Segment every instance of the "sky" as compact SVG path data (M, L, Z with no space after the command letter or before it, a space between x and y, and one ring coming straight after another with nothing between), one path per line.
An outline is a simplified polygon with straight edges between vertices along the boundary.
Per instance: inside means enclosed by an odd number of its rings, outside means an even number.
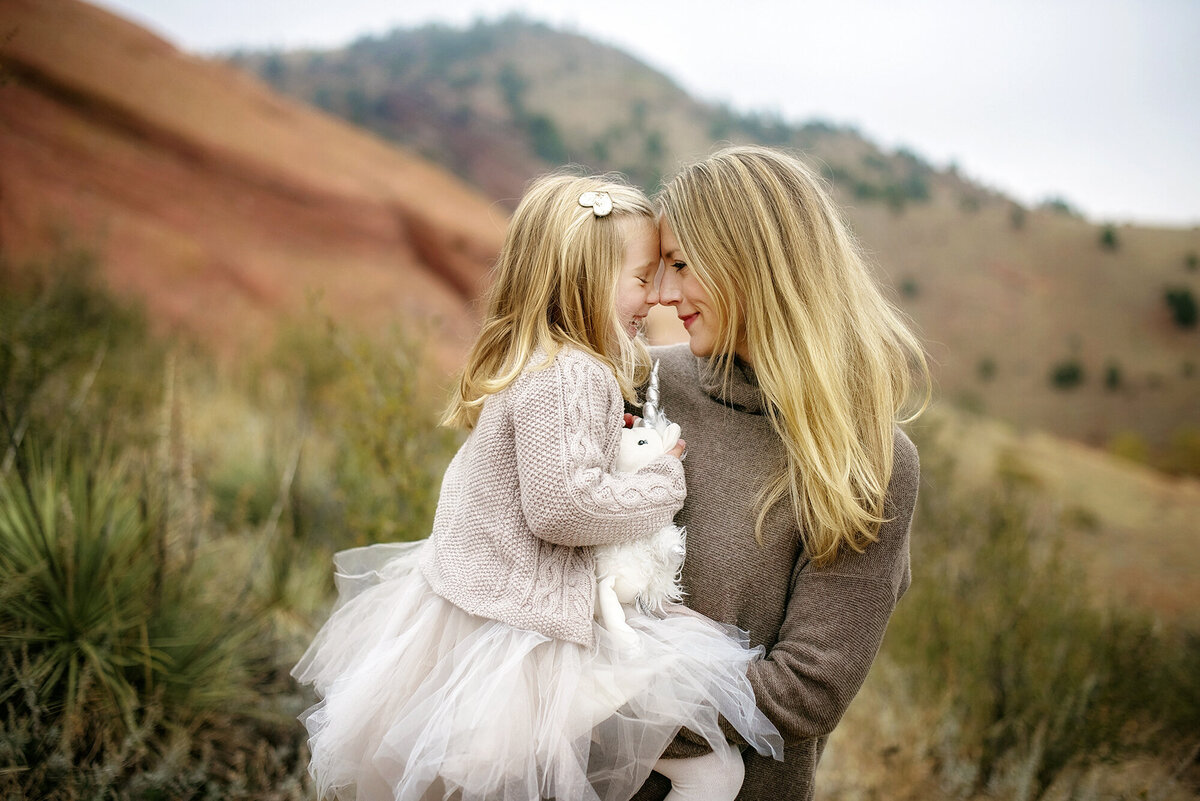
M774 113L795 124L817 119L854 128L888 150L905 146L940 168L955 164L964 175L1028 205L1060 197L1095 221L1200 226L1200 0L823 0L742 0L435 0L102 0L99 4L147 26L187 51L208 54L239 48L339 47L358 37L436 22L459 26L516 13L619 47L670 76L697 99L727 103L735 110Z

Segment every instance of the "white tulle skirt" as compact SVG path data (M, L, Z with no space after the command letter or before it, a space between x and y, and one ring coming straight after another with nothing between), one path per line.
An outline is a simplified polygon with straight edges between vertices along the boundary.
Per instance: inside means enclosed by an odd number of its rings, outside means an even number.
M370 546L340 553L335 557L339 604L292 673L302 683L312 683L322 700L302 716L310 736L311 770L321 796L362 801L436 799L527 801L540 798L623 801L636 791L681 726L716 744L724 741L717 718L723 715L758 751L782 758L782 740L757 707L745 671L762 649L749 649L741 632L692 614L630 618L639 641L635 648L622 647L600 624L594 624L596 643L592 649L468 614L433 592L418 567L420 543Z

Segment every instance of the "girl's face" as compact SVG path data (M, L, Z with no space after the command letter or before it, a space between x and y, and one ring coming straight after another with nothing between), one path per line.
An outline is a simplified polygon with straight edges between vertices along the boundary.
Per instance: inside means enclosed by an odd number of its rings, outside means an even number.
M674 307L679 318L688 332L690 349L696 356L707 357L713 355L718 337L720 321L712 305L710 295L687 263L687 259L669 223L663 217L659 225L660 244L664 267L658 293L660 304ZM745 358L744 347L739 347L737 352Z
M624 258L618 275L615 301L618 324L631 338L637 335L650 308L659 302L654 282L660 260L658 232L652 222L643 218L632 218L621 222L623 238L625 243Z

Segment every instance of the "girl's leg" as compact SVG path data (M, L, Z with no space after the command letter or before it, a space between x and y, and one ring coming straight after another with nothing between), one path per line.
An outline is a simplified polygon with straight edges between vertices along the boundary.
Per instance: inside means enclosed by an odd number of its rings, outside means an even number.
M739 749L725 742L725 748L697 757L682 759L659 759L653 768L671 780L672 788L664 801L734 801L741 787L744 777L744 763Z

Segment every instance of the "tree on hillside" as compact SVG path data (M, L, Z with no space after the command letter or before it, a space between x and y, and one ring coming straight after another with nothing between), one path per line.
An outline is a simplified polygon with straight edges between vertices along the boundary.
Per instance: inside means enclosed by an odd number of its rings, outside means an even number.
M1187 329L1196 327L1198 316L1197 303L1190 289L1186 287L1168 287L1164 292L1164 299L1170 310L1175 323L1178 327Z
M1085 372L1082 364L1076 358L1070 358L1053 366L1050 375L1050 379L1054 388L1060 390L1068 390L1076 388L1085 381Z
M1116 230L1114 226L1109 223L1102 227L1099 240L1102 248L1113 251L1117 250L1119 246L1119 242Z

